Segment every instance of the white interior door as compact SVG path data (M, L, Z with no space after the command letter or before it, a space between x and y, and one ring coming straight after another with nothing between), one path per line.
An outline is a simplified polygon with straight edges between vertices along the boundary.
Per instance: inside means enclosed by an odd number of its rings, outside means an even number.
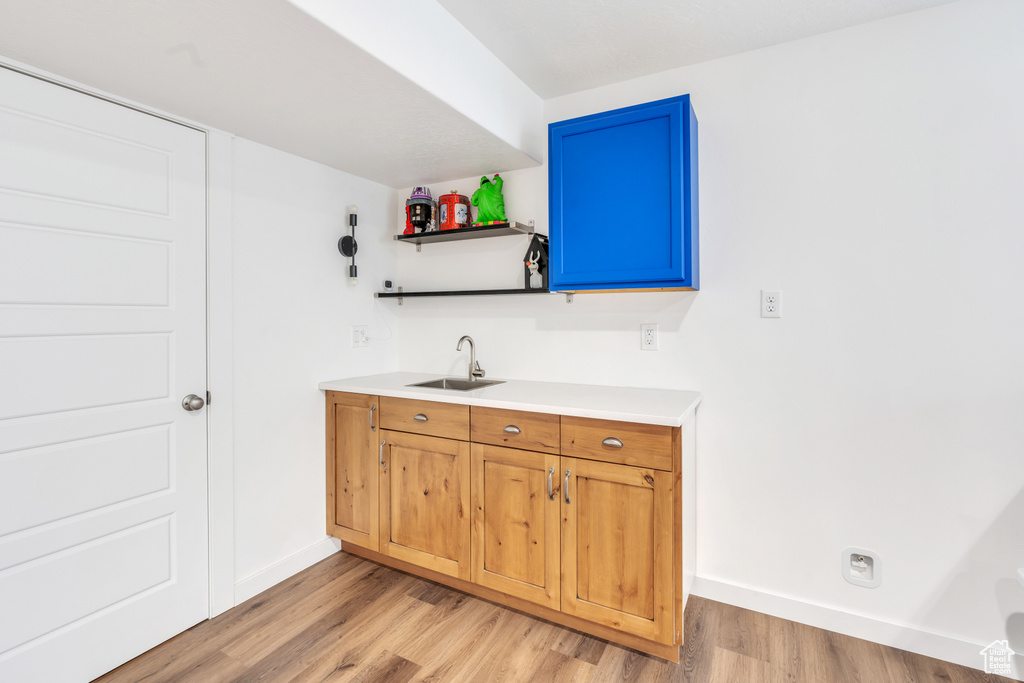
M205 133L0 67L0 681L88 681L209 616L206 411L185 412L181 398L191 393L206 397L206 224Z

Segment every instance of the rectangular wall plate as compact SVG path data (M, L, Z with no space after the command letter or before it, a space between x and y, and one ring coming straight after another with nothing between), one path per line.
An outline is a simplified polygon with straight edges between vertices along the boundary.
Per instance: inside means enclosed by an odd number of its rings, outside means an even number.
M781 318L781 298L782 294L781 290L761 290L761 318Z

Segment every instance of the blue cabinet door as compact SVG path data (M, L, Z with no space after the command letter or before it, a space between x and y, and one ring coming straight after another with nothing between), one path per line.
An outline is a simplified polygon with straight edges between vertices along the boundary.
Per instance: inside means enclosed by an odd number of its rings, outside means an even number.
M697 231L697 124L688 95L549 124L549 186L550 234L549 279L551 290L698 288Z

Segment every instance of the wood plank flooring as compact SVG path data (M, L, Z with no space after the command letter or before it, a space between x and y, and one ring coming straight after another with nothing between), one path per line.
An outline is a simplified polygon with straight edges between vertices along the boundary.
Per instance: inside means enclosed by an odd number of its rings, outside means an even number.
M685 614L685 643L680 664L673 664L557 626L341 552L214 619L206 621L100 678L103 683L299 681L303 682L404 683L412 681L527 682L534 683L622 681L700 683L964 683L1011 681L970 669L693 596Z

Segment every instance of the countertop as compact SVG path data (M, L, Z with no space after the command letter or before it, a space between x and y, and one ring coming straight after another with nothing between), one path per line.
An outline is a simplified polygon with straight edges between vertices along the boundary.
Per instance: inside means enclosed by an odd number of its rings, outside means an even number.
M677 427L692 418L701 399L700 392L660 389L603 386L515 380L468 391L461 391L415 387L406 385L439 378L443 375L403 372L392 373L320 382L318 389L435 401L465 405L613 420Z

